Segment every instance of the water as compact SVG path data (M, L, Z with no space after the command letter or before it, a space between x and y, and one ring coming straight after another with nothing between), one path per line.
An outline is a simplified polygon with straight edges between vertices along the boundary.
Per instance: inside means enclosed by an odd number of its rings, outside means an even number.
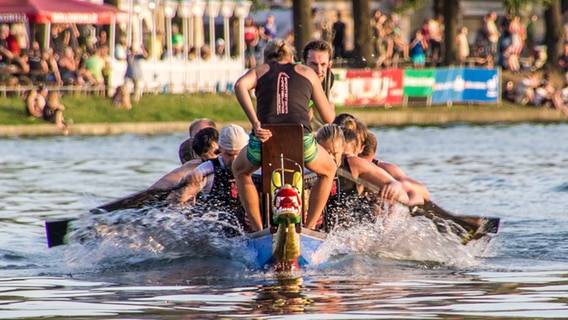
M227 239L210 234L208 222L187 223L172 211L148 211L143 215L123 211L120 224L117 216L96 218L108 236L104 239L86 239L84 243L47 249L43 221L80 217L77 227L93 222L87 213L90 208L145 188L177 165L177 146L185 137L185 133L150 136L130 135L99 137L0 138L0 319L47 317L148 319L179 318L345 319L442 318L560 318L568 316L568 258L566 205L568 201L568 124L540 125L512 125L387 128L375 128L379 141L379 156L402 167L408 175L428 185L433 200L447 210L463 214L501 217L501 230L489 243L479 242L464 246L433 231L426 221L401 217L390 231L372 227L362 227L347 234L334 234L322 247L317 266L283 277L249 268L250 254L238 239Z

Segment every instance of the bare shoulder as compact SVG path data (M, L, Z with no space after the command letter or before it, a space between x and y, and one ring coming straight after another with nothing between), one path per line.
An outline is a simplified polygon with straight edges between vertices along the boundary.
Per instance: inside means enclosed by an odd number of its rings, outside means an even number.
M294 66L296 71L297 72L302 75L309 79L309 80L313 82L314 81L318 82L319 80L314 70L307 66L302 64L298 64Z

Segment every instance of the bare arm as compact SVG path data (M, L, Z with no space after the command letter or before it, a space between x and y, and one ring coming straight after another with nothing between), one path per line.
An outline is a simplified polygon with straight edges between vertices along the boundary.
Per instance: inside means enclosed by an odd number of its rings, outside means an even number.
M269 66L264 64L252 69L251 69L237 80L234 87L236 96L239 103L244 111L252 126L254 133L261 142L264 142L270 138L271 134L270 130L262 129L260 121L258 119L249 91L256 87L259 72L268 71Z
M165 175L148 188L154 190L169 190L180 184L187 173L190 172L198 166L201 162L201 160L192 160L173 170Z
M348 158L349 163L355 177L359 177L381 188L380 196L384 199L391 200L397 200L408 204L409 199L400 182L396 180L388 173L383 169L376 166L371 162L367 160L354 156Z

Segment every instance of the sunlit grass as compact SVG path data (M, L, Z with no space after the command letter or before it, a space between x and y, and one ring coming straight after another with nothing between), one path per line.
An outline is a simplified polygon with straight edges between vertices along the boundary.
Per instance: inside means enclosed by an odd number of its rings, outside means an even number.
M90 95L77 96L72 94L68 94L62 97L61 101L66 107L64 114L66 119L71 120L75 123L108 123L131 122L156 122L191 121L196 118L208 117L220 121L246 121L247 119L233 94L205 94L197 93L195 94L172 94L144 95L138 104L134 104L132 110L119 109L111 105L110 98ZM477 110L489 110L497 108L515 110L525 110L529 108L508 103L500 105L473 105L433 106L415 105L407 107L394 107L390 108L376 107L354 107L350 108L338 107L335 112L411 112L419 110L423 112L457 112ZM20 97L0 97L0 125L13 125L42 124L46 122L25 115L24 100Z

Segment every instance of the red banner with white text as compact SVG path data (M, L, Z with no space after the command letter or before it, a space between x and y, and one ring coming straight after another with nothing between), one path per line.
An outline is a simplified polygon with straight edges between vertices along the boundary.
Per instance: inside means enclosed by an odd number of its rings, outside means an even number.
M388 70L348 70L346 74L346 78L348 93L344 103L345 106L368 106L401 105L403 101L403 69L390 69Z

